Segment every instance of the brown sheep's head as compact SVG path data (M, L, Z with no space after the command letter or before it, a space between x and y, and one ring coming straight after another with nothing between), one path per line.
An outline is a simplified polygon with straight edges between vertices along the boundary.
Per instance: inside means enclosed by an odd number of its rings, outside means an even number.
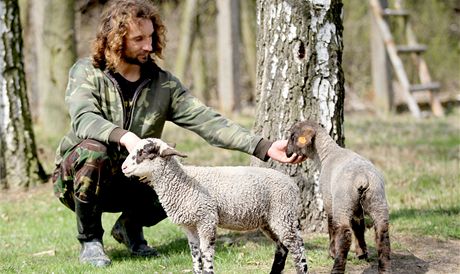
M314 122L308 121L303 121L295 124L291 127L290 132L290 136L288 142L286 154L289 158L292 154L296 153L298 155L307 157L313 160L315 151L314 148L314 143L316 132L316 127Z

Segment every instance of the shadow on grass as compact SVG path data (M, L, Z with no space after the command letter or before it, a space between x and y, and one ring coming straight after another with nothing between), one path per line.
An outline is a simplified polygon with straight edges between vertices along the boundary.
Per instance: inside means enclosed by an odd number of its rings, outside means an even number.
M391 253L391 267L392 273L409 273L418 274L427 273L429 269L430 263L423 260L419 258L412 254L407 254ZM369 262L371 265L362 271L363 274L371 274L378 273L378 264L376 256L375 258L371 258Z
M188 254L189 250L188 243L186 238L179 238L175 240L162 245L156 246L155 247L160 255L167 257L179 254L184 253L184 252ZM125 247L120 245L115 249L111 249L106 251L108 256L114 261L122 261L129 260L138 261L151 260L151 257L144 257L131 255Z
M268 238L260 231L253 231L249 232L234 232L218 233L216 244L216 253L225 253L236 246L246 244L249 242L256 244L256 245L273 247L273 255L275 251L275 244L272 240ZM188 254L190 252L187 239L184 236L176 239L165 244L161 245L155 247L162 256L168 257L183 254ZM130 255L126 248L119 246L119 248L106 250L109 257L114 261L124 261L128 260L139 261L149 260L152 258L147 258ZM325 249L323 245L319 243L314 243L304 242L304 246L308 251Z

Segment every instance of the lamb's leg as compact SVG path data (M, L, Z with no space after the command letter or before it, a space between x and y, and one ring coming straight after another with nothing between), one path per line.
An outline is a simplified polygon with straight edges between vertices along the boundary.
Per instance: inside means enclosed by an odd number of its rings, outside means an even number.
M270 273L273 274L281 273L285 266L285 262L288 254L288 249L283 245L279 239L273 232L269 227L262 227L261 229L264 234L271 239L276 243L276 249L271 271Z
M352 237L352 232L351 228L349 224L339 224L336 231L336 235L335 239L336 243L336 255L331 273L344 273L345 269L347 256L351 245Z
M364 259L368 259L367 244L366 246L365 237L365 227L364 216L363 212L362 207L359 207L359 208L354 214L355 217L351 219L351 227L353 231L356 241L355 252L358 258L358 259L362 260Z
M391 273L391 266L390 255L391 251L389 233L389 225L388 208L380 208L382 209L372 211L371 216L374 222L375 236L376 247L378 255L378 265L379 273Z
M375 225L376 237L376 245L379 259L378 260L378 265L379 273L391 273L391 266L390 255L391 251L389 235L389 226L388 222L380 222Z
M187 236L192 258L193 264L193 272L196 274L201 274L203 269L202 262L202 258L200 250L200 242L196 228L188 227L184 227L184 230Z
M367 193L366 198L363 202L364 211L368 213L372 219L374 223L375 235L376 247L378 255L378 267L379 273L391 273L391 266L390 255L391 251L389 233L389 212L387 203L384 194L384 190Z
M283 242L291 253L294 260L294 262L297 274L309 273L308 272L308 267L306 258L305 253L304 243L298 231L291 231L291 235L283 240Z
M280 273L284 268L286 258L288 253L287 251L291 252L291 255L293 258L297 274L308 273L308 268L307 261L305 255L305 250L303 240L300 235L300 228L298 222L293 223L293 224L286 227L282 227L276 226L276 230L272 229L268 229L273 232L271 238L274 239L277 244L277 249L280 245L283 249L284 253L282 259L282 266L278 265L275 265L277 261L277 254L275 254L275 260L273 264L271 273ZM287 218L283 219L286 220Z
M200 240L200 247L203 263L203 274L214 274L213 261L215 252L216 230L216 226L208 225L203 225L198 228L198 232Z
M335 236L336 238L336 228L334 225L332 217L329 213L327 217L328 224L329 242L329 256L335 259L336 255Z

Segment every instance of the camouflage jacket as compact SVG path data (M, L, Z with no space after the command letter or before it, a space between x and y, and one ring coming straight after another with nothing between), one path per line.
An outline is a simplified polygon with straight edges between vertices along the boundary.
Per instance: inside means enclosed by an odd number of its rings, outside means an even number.
M238 150L252 155L263 137L255 135L248 130L225 118L193 97L183 86L179 80L170 73L157 67L152 72L150 79L144 81L135 92L130 116L126 113L120 91L116 82L107 71L103 71L94 67L89 57L76 62L70 70L65 99L71 119L71 129L61 140L57 150L55 163L60 164L65 153L83 140L90 138L109 144L109 137L114 129L119 128L131 131L141 138L153 137L160 138L166 121L171 121L177 125L195 132L212 145L224 148ZM262 159L266 156L257 156Z

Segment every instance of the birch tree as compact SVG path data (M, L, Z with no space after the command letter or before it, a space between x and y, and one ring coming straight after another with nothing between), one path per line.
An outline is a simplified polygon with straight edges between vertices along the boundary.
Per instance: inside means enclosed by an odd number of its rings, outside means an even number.
M37 158L35 142L32 126L25 83L24 67L22 58L22 47L21 26L19 20L19 10L17 1L9 0L0 0L0 116L0 189L13 188L25 188L40 183L46 176Z
M344 142L343 121L344 79L341 67L343 46L342 39L342 5L341 0L258 0L257 15L258 32L257 45L257 74L258 106L254 131L272 140L288 138L288 130L298 120L313 119L321 123L341 146ZM256 161L254 165L265 165L281 170L294 177L301 190L301 224L305 231L326 231L326 225L322 199L318 187L318 173L308 159L302 165L285 165L270 161L266 165Z

